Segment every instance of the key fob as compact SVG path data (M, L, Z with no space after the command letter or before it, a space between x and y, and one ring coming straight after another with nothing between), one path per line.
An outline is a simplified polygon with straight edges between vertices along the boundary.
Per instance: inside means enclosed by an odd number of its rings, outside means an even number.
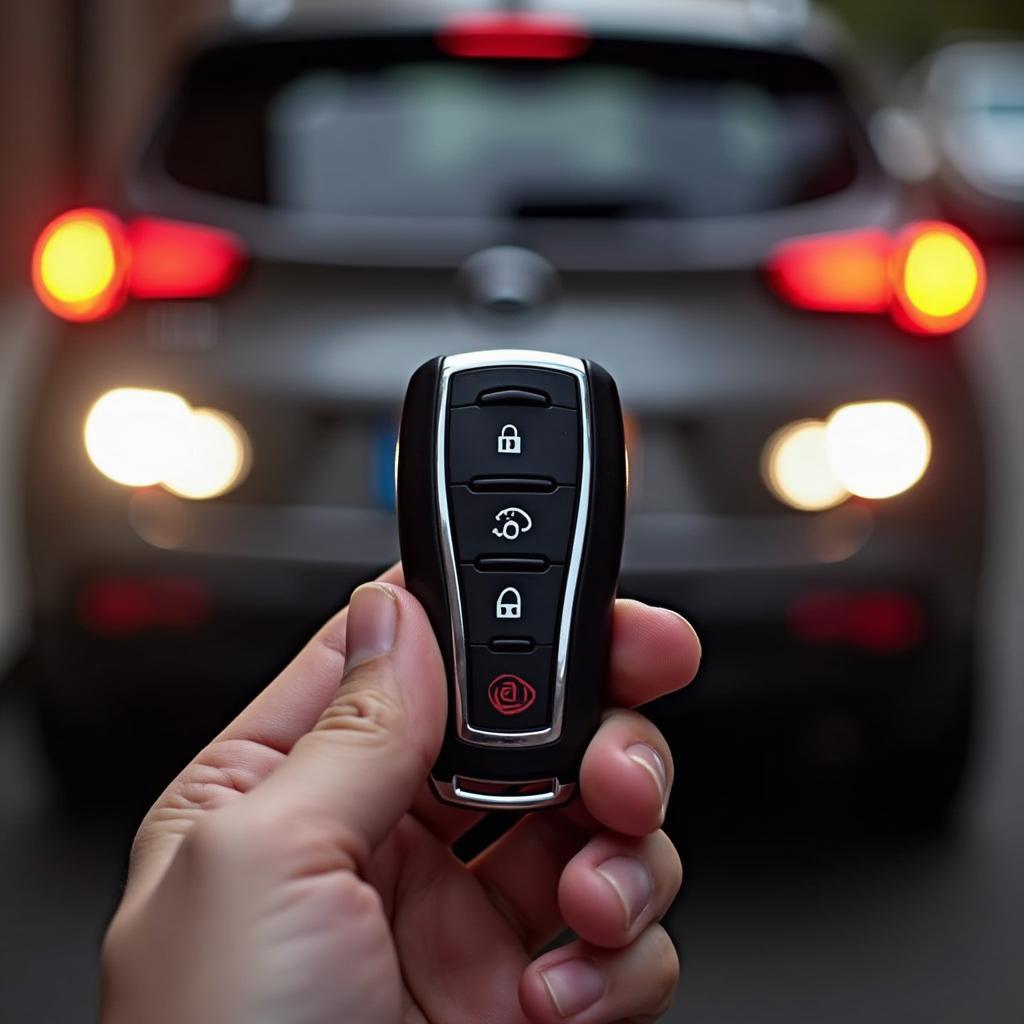
M574 797L583 753L598 724L607 677L612 612L619 570L625 513L626 469L622 416L615 383L596 363L553 353L498 350L439 357L419 367L409 383L401 421L397 469L397 495L400 543L407 587L425 607L443 655L449 688L447 732L430 780L437 796L446 803L485 809L530 809L561 805Z

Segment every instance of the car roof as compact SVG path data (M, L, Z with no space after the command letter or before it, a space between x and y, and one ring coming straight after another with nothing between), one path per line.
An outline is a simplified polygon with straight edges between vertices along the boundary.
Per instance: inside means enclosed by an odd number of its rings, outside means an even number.
M631 0L627 5L618 0L519 0L515 3L474 0L296 0L289 3L267 4L267 0L234 0L235 27L257 31L262 35L293 36L315 28L318 32L433 26L460 15L493 13L559 15L578 18L598 33L665 36L715 44L777 50L803 50L821 58L848 49L849 40L834 17L802 0Z

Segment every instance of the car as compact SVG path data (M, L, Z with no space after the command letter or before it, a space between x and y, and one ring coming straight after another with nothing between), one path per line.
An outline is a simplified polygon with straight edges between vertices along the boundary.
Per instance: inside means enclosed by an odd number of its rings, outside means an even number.
M29 427L24 490L34 624L29 662L48 752L66 791L79 800L134 783L147 792L261 686L355 586L397 558L393 465L397 413L410 372L433 355L479 349L542 349L595 359L616 377L625 407L632 487L620 592L685 612L704 638L705 666L694 688L652 709L682 752L696 738L723 752L766 741L767 761L805 780L855 779L876 807L937 816L950 807L963 771L978 683L975 608L983 557L986 481L981 421L962 353L984 291L984 260L969 235L937 218L929 195L886 172L868 130L879 104L838 24L797 4L644 2L616 9L595 2L488 7L399 5L302 16L258 30L231 27L197 47L140 136L136 154L92 205L64 212L41 231L32 262L37 294L53 315Z
M944 205L957 218L986 239L1018 242L1024 234L1024 40L992 34L988 37L952 39L924 58L908 75L902 88L931 141L934 152L937 186Z

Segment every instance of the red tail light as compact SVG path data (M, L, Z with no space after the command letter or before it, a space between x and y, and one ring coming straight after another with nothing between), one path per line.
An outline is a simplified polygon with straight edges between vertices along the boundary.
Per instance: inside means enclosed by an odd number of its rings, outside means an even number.
M236 281L245 263L245 254L238 239L230 233L214 228L161 219L142 217L129 224L128 235L132 256L129 284L130 293L137 298L184 298L205 297L223 293Z
M879 228L791 240L779 246L771 258L767 270L777 292L792 305L805 309L842 312L884 312L890 305L890 288L888 264L892 248L891 237Z
M92 632L110 636L123 636L151 629L191 629L200 626L209 616L211 602L209 592L196 580L185 577L103 577L88 584L78 596L78 613L81 623Z
M926 625L925 613L919 603L908 595L891 591L848 593L837 591L819 591L805 594L797 598L788 608L788 626L791 633L802 643L818 645L842 644L881 654L894 654L904 652L918 645L923 638Z
M895 237L874 228L793 239L779 245L770 257L766 268L771 285L783 299L801 309L850 313L889 313L900 326L919 334L944 334L964 326L978 311L985 291L985 270L982 256L973 241L955 226L939 222L924 222L911 225Z
M894 298L893 314L896 321L909 330L924 334L948 333L961 327L972 319L980 307L986 288L986 275L984 261L976 245L963 231L943 222L923 222L909 227L897 237L891 265Z
M234 284L246 263L245 249L235 236L217 228L143 216L125 224L107 211L80 208L59 216L43 230L33 252L32 275L35 290L44 306L62 318L74 321L94 321L115 313L129 297L149 299L202 298L221 294Z
M113 215L99 209L83 208L70 211L54 219L39 236L32 255L32 280L37 294L45 307L60 317L72 321L88 321L102 318L116 311L124 302L127 290L127 278L130 256L124 225Z
M437 33L436 42L442 51L460 58L558 60L570 59L584 52L590 44L589 35L580 23L570 18L547 15L505 14L497 13L460 16L454 18Z

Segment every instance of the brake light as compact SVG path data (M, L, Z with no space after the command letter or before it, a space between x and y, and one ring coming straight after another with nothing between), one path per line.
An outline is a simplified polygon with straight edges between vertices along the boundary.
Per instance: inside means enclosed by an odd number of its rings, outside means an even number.
M897 321L909 329L921 333L946 333L961 327L973 318L983 300L986 284L984 261L976 245L966 234L951 225L939 222L926 222L908 227L898 238L892 264L894 295L894 311Z
M791 240L780 245L768 263L768 272L774 286L781 296L793 305L805 309L844 312L885 312L890 302L888 263L893 244L890 236L879 228Z
M183 298L206 297L223 293L236 281L244 265L245 255L237 238L224 230L163 219L142 217L129 224L128 236L132 254L129 288L131 295L140 298Z
M902 328L921 334L946 334L963 326L978 312L985 290L985 265L976 244L958 228L942 222L926 222L910 225L896 237L876 228L834 233L789 240L776 247L765 267L772 287L787 302L800 309L849 313L889 313Z
M129 296L146 299L202 298L222 294L234 284L246 263L246 254L240 241L231 233L206 226L151 217L139 217L126 224L108 211L84 208L67 212L50 223L41 233L33 252L32 277L37 296L47 309L66 320L82 322L99 320L119 310Z
M102 210L84 208L70 211L56 218L42 232L35 246L32 261L32 278L35 289L44 306L57 315L71 321L95 320L111 314L123 304L126 293L126 279L130 256L123 224L114 216Z
M211 597L199 581L186 577L161 577L145 578L123 577L103 577L90 582L78 596L78 615L82 624L92 632L112 637L124 636L156 628L177 629L192 629L201 625L210 615Z
M817 645L847 645L878 654L898 654L912 649L922 641L926 627L925 611L913 597L896 591L879 591L856 593L837 591L817 591L801 595L790 605L787 616L789 630L801 643Z
M558 60L571 59L585 51L589 45L589 36L582 24L571 18L548 15L506 14L497 13L458 16L450 20L436 35L437 46L444 52L460 58Z

